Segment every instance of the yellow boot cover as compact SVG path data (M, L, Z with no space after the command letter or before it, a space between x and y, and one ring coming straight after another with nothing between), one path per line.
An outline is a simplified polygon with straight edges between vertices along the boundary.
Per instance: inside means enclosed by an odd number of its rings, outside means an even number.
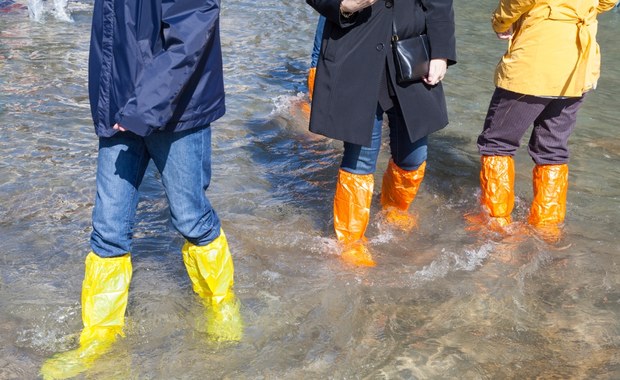
M568 164L562 164L560 165L536 165L533 170L533 186L534 196L529 214L528 221L531 225L546 230L552 240L559 237L559 225L563 223L566 212L566 204L568 184Z
M232 257L230 253L226 237L223 231L220 229L220 236L206 246L197 246L189 242L185 243L182 249L183 259L193 286L193 290L202 298L215 304L219 303L225 298L233 284L234 269Z
M237 300L232 289L225 298L219 304L205 303L207 323L206 330L211 339L217 341L240 341L243 335L244 323L241 317L240 308L240 304Z
M101 258L92 252L86 258L85 276L82 289L82 316L84 328L80 336L80 345L78 349L58 354L47 360L43 365L40 372L44 379L63 379L73 377L91 367L95 360L107 352L116 339L117 335L123 336L124 317L127 304L128 292L132 274L132 268L129 253L121 257L109 258Z
M232 291L234 271L233 261L224 232L220 229L220 236L206 246L199 246L186 242L182 249L183 259L194 290L203 300L206 308L207 316L207 332L217 340L241 340L243 325L239 310L239 304L236 300Z
M507 226L511 221L510 215L514 207L514 177L515 175L513 158L509 156L481 156L481 163L480 179L481 189L481 203L483 207L487 209L493 221L501 227Z
M374 266L375 264L364 243L364 234L368 224L370 215L370 208L374 184L374 178L372 174L363 175L353 174L340 169L338 179L334 200L334 226L337 238L345 246L342 255L342 259L351 264L361 266Z
M424 177L426 162L423 162L419 168L413 171L407 171L400 168L390 159L387 169L384 174L383 179L381 195L381 202L383 209L386 213L386 220L390 223L408 232L416 226L416 220L414 216L408 213L409 206L415 198Z

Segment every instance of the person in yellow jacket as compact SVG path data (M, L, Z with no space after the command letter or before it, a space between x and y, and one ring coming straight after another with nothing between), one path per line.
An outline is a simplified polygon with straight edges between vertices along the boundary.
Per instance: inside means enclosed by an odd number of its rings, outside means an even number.
M497 66L495 74L495 90L492 96L482 132L476 141L481 156L481 203L490 215L491 226L501 229L511 223L511 215L514 205L514 166L513 157L526 130L533 124L528 151L535 164L533 171L533 186L534 196L527 221L546 237L556 241L565 217L569 159L568 140L576 124L577 113L582 104L585 93L595 88L600 74L600 53L596 39L598 14L612 9L618 0L501 0L492 17L492 27L499 38L508 40L508 49Z

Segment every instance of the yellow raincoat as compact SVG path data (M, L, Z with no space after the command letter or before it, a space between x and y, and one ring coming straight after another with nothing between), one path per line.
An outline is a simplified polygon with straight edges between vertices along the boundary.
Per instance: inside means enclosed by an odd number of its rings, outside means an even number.
M513 28L513 35L507 51L498 64L495 74L495 83L497 87L518 93L537 96L557 96L578 97L595 87L600 74L600 56L599 47L596 41L597 25L597 15L613 8L617 0L500 0L500 4L493 15L492 25L495 32L501 33Z

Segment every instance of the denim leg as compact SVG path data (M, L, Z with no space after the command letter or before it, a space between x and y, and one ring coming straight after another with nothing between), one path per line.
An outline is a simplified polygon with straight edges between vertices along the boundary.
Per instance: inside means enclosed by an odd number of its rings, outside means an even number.
M381 143L382 126L383 120L383 110L378 105L375 117L372 135L371 147L367 147L360 145L344 142L344 152L342 161L340 168L350 173L364 175L374 173L376 169L376 164L380 149Z
M414 142L410 141L409 135L400 106L396 103L394 107L387 111L390 131L390 145L391 155L394 162L399 168L408 171L413 171L418 169L427 158L427 136L423 137Z
M563 164L568 163L569 159L568 140L576 124L577 114L583 102L583 97L576 98L556 99L551 101L540 115L534 122L534 128L531 135L528 148L528 152L536 164L540 165L549 164Z
M207 126L186 131L176 132L161 132L155 133L145 138L149 152L162 177L162 182L169 202L172 224L190 243L200 246L208 245L219 236L221 224L205 193L210 184L211 170L211 128Z
M322 42L322 35L326 20L324 16L320 15L318 20L314 38L313 48L311 56L311 60L310 67L316 67L318 63Z
M93 228L90 241L91 247L94 253L101 257L114 257L123 255L130 252L138 198L138 190L148 164L149 156L142 138L130 133L117 133L110 138L99 138L99 147L96 182L97 190L92 220Z

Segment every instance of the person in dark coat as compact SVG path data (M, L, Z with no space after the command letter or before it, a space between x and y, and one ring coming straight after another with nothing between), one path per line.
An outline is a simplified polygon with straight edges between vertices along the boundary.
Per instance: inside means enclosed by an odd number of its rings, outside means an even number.
M383 178L381 201L388 222L405 230L412 229L416 221L407 211L416 194L424 175L427 152L427 135L448 125L446 103L441 82L449 65L456 63L454 14L451 0L305 0L327 20L322 35L321 52L316 71L310 118L310 130L315 133L344 141L344 153L339 172L334 202L334 225L337 238L344 246L342 257L351 264L371 266L375 264L364 243L364 235L369 219L369 212L374 183L373 175L380 147L383 115L387 114L390 130L391 159ZM420 81L404 85L397 84L391 44L394 24L399 40L426 34L430 45L430 61L428 74Z
M41 373L44 378L67 378L88 369L95 359L108 351L118 335L123 335L124 317L132 272L130 250L138 200L138 189L151 159L160 173L169 203L172 223L185 239L182 256L194 289L203 299L208 312L207 333L217 340L240 340L242 326L232 290L234 269L231 254L219 219L205 194L210 183L211 169L211 124L225 113L222 61L219 28L220 0L95 0L89 62L89 91L92 115L99 144L96 184L97 192L93 214L93 226L82 291L82 316L84 327L80 336L80 348L54 356L43 365Z

